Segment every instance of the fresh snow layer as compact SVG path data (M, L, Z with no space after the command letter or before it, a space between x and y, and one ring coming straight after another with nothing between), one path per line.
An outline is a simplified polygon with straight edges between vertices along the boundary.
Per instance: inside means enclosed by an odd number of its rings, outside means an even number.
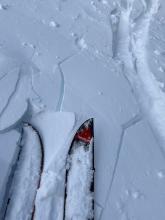
M89 146L89 151L84 149L84 145L77 146L73 146L73 151L68 159L68 164L70 164L68 177L67 190L66 208L66 212L65 219L68 220L84 220L91 219L93 218L92 207L93 199L93 195L90 191L91 184L93 176L92 163L92 145L93 140L92 140Z
M38 190L36 199L35 204L35 219L38 220L43 219L52 220L56 219L57 220L63 220L64 196L65 181L66 165L66 160L69 149L71 142L72 135L72 131L75 125L75 117L74 113L56 112L58 113L52 112L41 112L30 121L37 130L38 130L42 138L44 147L44 167L42 175L41 184Z
M37 134L32 127L26 125L23 129L23 138L21 144L21 150L14 177L10 191L10 200L9 204L7 208L7 211L5 219L8 220L24 220L22 219L30 220L33 211L33 207L37 189L39 183L41 168L42 155L41 150L41 146L39 138Z

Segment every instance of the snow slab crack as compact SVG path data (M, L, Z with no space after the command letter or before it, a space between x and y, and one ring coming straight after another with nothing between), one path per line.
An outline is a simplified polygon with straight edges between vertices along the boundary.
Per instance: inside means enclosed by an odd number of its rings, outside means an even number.
M125 130L123 128L122 131L120 138L119 145L117 151L117 153L114 166L112 175L110 183L107 194L105 201L104 207L101 211L100 218L100 220L102 219L102 217L104 210L109 198L110 198L111 193L112 189L112 187L115 177L117 169L120 156L120 154L121 150L124 137Z
M6 104L0 113L0 119L7 108L10 103L10 102L15 94L18 88L18 86L21 80L21 70L20 68L17 81L15 85L15 87L13 91L9 97Z
M96 201L94 202L99 208L103 209L103 206L101 204Z
M61 76L61 80L60 93L58 102L56 107L56 111L61 111L64 98L65 88L65 80L63 72L61 68L60 64L58 64L58 68Z
M121 134L119 143L116 156L115 162L112 175L108 191L104 206L101 211L100 220L102 219L102 217L104 210L109 198L110 198L110 197L112 190L113 183L116 175L118 165L120 157L121 150L123 145L123 141L124 139L125 133L127 130L128 129L133 126L140 122L142 120L142 116L139 114L136 115L131 119L127 122L125 123L121 126L122 130L122 133Z
M56 111L61 111L62 109L63 102L64 98L65 90L65 80L64 73L63 73L61 65L65 62L66 62L76 55L78 54L76 53L75 53L71 55L58 62L57 66L61 75L61 80L60 93L58 102L56 107Z
M142 120L142 115L140 114L138 114L136 115L127 122L122 125L122 128L125 130L135 125Z

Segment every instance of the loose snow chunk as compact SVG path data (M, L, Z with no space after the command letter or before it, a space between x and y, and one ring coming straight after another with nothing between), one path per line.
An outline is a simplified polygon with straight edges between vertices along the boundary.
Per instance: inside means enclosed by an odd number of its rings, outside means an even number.
M34 130L29 126L28 126L24 128L23 141L24 142L18 163L16 172L15 173L12 185L11 194L11 198L8 206L6 220L16 220L31 219L31 216L37 189L39 182L40 178L42 154L41 151L41 147L40 142L38 136Z
M67 152L68 148L68 146L64 147L63 145L64 145L67 139L75 124L75 113L63 112L44 111L32 118L31 122L34 126L39 132L42 137L44 143L45 157L44 166L44 170L47 170L48 166L51 164L51 160L54 164L54 159L58 154L59 152L64 151L61 153Z
M61 26L56 22L54 21L50 21L49 24L49 26L53 28L57 28Z
M77 44L80 49L83 50L88 48L87 43L86 43L84 38L79 38L81 39L77 39Z

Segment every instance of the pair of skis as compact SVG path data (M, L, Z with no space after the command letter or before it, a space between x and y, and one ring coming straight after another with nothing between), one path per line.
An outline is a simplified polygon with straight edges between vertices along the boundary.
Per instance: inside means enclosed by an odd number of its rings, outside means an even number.
M93 119L89 119L83 123L77 131L70 146L68 154L66 161L65 186L64 195L64 201L63 220L94 220L94 144ZM44 165L44 146L41 139L40 135L37 130L33 127L27 123L27 130L25 135L29 135L28 133L28 129L32 130L34 135L30 136L31 139L35 138L34 144L38 146L34 150L32 145L30 150L30 144L26 143L26 148L23 143L23 145L20 149L20 151L17 164L19 165L20 161L24 165L25 156L28 151L34 151L34 154L38 155L37 161L35 161L35 158L31 159L35 162L29 161L30 170L36 170L32 173L32 177L30 180L30 186L26 186L23 193L27 193L30 192L31 196L31 204L26 206L27 201L23 201L22 202L21 206L26 208L19 217L20 220L28 219L35 220L35 202L37 191L40 187L41 179L42 174ZM14 198L9 194L7 201L3 210L3 219L8 220L15 220L17 217L14 216ZM12 185L20 198L21 194L19 196L19 190L16 185L19 181L17 180L22 177L17 175ZM19 167L22 171L23 173L23 168ZM28 200L29 195L27 195L27 200Z

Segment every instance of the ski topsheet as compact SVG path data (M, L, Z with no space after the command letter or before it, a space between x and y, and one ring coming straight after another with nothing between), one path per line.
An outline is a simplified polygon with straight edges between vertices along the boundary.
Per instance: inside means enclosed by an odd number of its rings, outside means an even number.
M90 220L94 219L94 140L93 123L93 119L89 119L81 125L74 137L71 146L69 150L67 162L66 181L65 197L64 212L64 220Z

